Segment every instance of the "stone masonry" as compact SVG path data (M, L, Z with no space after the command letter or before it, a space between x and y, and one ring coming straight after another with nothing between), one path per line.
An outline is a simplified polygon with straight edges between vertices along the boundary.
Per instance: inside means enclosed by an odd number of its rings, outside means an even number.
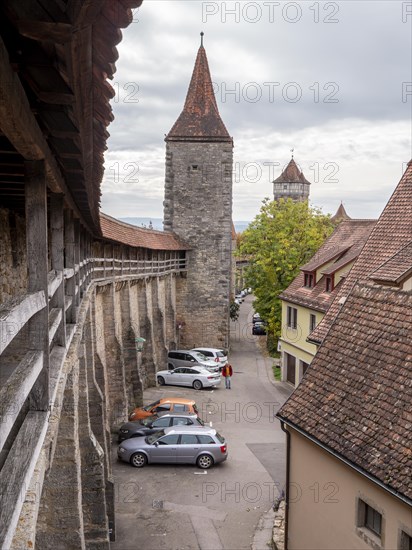
M227 347L229 335L229 320L230 280L232 248L231 232L232 222L232 145L227 143L202 143L172 142L167 144L166 162L165 211L165 230L171 229L187 241L191 248L187 255L187 277L177 279L177 313L178 321L182 326L179 345L182 349L203 345Z
M196 346L229 347L229 311L231 287L232 243L232 180L233 142L221 120L215 98L205 50L202 44L198 52L185 104L182 112L166 138L166 167L164 213L164 230L173 232L186 242L190 249L187 253L187 273L177 281L177 319L179 327L178 343L180 348L190 348Z

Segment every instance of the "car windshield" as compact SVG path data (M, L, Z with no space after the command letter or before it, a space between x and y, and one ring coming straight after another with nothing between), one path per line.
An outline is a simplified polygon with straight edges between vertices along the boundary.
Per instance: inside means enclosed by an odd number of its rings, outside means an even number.
M143 406L143 410L148 411L153 407L159 404L160 402L160 400L157 400L157 401L150 404L144 407Z
M164 429L159 431L146 437L145 440L148 444L152 444L165 435Z
M145 426L151 426L151 424L158 418L155 416L149 416L151 417L147 417L143 419L142 419L140 423Z
M206 356L199 352L193 352L193 354L198 360L203 361L208 361L208 358Z
M225 443L225 440L223 436L221 436L217 431L216 433L216 437L222 445L223 444Z

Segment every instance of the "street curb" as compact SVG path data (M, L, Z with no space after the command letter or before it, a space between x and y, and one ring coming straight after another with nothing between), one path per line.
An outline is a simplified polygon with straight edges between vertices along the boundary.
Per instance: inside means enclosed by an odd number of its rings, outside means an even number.
M251 550L268 550L274 548L273 541L273 530L275 515L273 508L271 506L271 509L263 514L260 519L256 528L251 546Z

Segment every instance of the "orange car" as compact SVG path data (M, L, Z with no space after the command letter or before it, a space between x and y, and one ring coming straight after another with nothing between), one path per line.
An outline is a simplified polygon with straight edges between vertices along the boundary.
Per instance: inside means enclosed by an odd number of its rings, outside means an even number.
M194 413L198 414L198 410L195 401L183 398L175 398L163 398L155 402L143 407L135 408L129 416L129 421L133 421L164 412L179 412Z

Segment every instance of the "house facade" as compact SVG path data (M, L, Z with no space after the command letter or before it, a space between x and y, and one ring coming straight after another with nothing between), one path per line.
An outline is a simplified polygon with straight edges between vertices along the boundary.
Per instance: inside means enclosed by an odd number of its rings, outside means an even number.
M289 550L318 549L364 549L409 550L412 546L412 456L411 439L412 417L412 237L412 161L401 181L372 231L354 265L343 281L328 311L310 336L319 335L321 325L327 322L323 327L321 345L303 380L277 414L287 438L286 546Z
M353 265L375 224L377 220L352 220L347 217L341 221L332 234L306 265L302 266L299 274L291 284L280 296L282 303L282 330L279 347L281 352L282 380L297 386L311 363L317 351L317 345L307 340L309 336L323 318L334 299L344 279Z

